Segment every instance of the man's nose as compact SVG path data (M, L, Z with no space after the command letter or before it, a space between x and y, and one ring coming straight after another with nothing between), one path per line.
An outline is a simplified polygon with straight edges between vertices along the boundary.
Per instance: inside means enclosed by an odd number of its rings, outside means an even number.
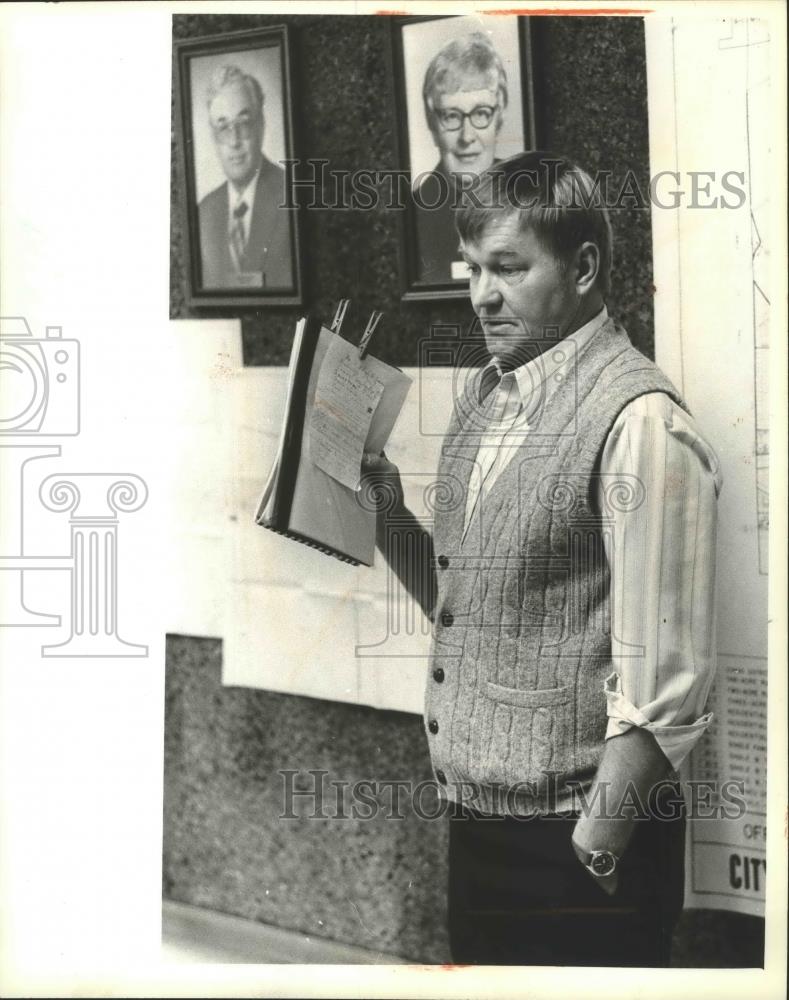
M472 306L477 313L484 308L496 308L501 305L502 297L497 277L493 274L482 272L474 284L471 293Z

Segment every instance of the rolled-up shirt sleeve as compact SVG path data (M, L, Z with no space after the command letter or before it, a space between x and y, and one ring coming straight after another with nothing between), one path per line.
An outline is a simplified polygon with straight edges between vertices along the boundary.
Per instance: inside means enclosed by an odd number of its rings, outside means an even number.
M613 671L605 682L608 718L606 740L637 725L651 732L672 766L677 769L713 719L705 708L715 669L715 557L718 497L722 483L718 459L690 417L664 393L649 393L631 402L621 413L609 435L601 458L598 500L606 518L604 544L611 575ZM632 502L611 504L612 484L622 483Z

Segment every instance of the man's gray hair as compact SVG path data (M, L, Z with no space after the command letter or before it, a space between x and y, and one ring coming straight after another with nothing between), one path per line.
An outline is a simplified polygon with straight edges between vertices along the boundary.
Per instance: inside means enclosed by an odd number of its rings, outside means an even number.
M507 76L501 58L487 36L481 32L476 31L449 41L434 57L427 68L423 85L423 102L428 125L433 131L435 103L438 96L443 93L452 93L461 90L470 77L484 77L488 79L491 88L499 94L502 109L506 108L508 101L508 89Z
M209 81L206 100L209 108L212 102L222 89L232 84L240 83L253 97L258 115L263 113L264 95L261 85L255 77L242 71L241 67L231 64L226 64L217 68L213 73Z

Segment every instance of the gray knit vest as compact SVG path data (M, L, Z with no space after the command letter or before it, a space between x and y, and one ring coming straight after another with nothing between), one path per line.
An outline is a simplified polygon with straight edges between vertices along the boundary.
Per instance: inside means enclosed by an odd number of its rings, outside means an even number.
M458 401L442 448L438 477L447 501L434 526L438 589L425 706L425 723L433 768L448 797L486 813L540 814L577 808L577 789L588 789L600 760L607 726L604 679L612 671L609 597L610 577L602 538L614 510L636 508L643 501L643 486L633 481L603 482L606 509L597 509L599 455L621 409L640 395L661 390L684 407L676 389L657 367L631 345L626 333L609 319L594 337L573 375L559 385L478 508L463 540L466 495L484 424L478 409Z

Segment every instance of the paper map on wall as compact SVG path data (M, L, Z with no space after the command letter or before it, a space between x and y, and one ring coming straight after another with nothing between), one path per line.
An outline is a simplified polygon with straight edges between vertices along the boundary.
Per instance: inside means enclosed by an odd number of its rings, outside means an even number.
M767 597L769 517L769 235L770 215L769 38L766 22L753 18L672 22L665 51L671 57L660 81L667 87L662 101L673 104L673 157L680 171L732 170L742 181L743 203L728 211L707 212L703 226L692 209L679 210L675 218L676 316L679 329L656 329L657 361L680 384L694 414L720 457L724 484L719 500L717 563L718 615L717 643L718 670L708 703L715 719L686 764L685 777L708 794L713 814L696 813L689 823L685 906L724 908L755 915L763 915L766 883ZM742 804L726 816L721 810L729 793ZM714 107L702 95L716 93ZM687 272L695 274L692 286L685 278ZM672 257L670 250L656 269Z

